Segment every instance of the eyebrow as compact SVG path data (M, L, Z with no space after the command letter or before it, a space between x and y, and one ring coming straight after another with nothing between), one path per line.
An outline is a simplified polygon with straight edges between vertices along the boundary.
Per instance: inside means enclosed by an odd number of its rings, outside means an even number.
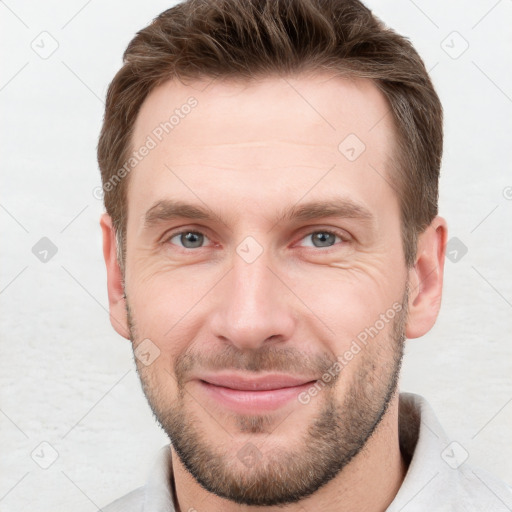
M373 221L374 215L365 207L349 199L340 197L342 198L335 198L319 201L314 201L302 204L295 205L288 209L282 211L277 220L278 222L295 220L304 221L319 219L328 217L349 218L353 218L365 221Z
M177 219L204 220L216 220L225 224L225 222L220 216L215 214L205 207L192 205L184 202L165 199L157 201L146 213L144 219L144 227L148 229L160 223Z
M331 198L327 200L317 201L294 205L290 208L281 210L276 219L276 224L285 221L306 221L330 217L345 218L352 218L369 222L374 221L374 215L365 207L347 198ZM144 228L149 229L161 223L179 219L217 221L226 225L228 224L220 215L216 214L206 207L191 204L180 201L166 199L157 201L146 213L144 219Z

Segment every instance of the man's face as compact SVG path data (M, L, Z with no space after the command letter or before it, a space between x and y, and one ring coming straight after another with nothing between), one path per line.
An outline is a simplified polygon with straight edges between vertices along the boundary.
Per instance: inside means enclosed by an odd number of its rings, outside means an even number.
M125 287L133 348L144 342L144 355L136 360L141 381L153 411L170 438L182 463L208 491L241 503L266 505L298 501L331 479L359 453L386 412L395 391L403 344L407 278L402 246L399 204L393 184L394 133L386 101L370 81L317 76L267 79L248 85L225 81L163 84L148 96L138 116L133 137L134 150L147 143L149 135L156 143L129 177ZM157 128L179 109L169 134ZM194 108L181 108L194 96Z

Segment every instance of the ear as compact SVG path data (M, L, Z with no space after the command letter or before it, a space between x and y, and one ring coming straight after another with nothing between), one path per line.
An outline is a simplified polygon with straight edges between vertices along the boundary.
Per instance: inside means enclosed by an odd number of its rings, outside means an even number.
M117 252L115 231L112 222L111 217L106 213L101 216L100 220L103 236L103 251L107 273L107 283L109 303L110 319L112 325L117 332L126 339L130 339L123 285L123 276L117 258Z
M447 237L447 228L446 221L438 215L418 239L416 260L414 267L409 270L409 289L408 316L406 328L406 338L416 338L424 335L432 328L437 318L440 309L442 293L446 241Z

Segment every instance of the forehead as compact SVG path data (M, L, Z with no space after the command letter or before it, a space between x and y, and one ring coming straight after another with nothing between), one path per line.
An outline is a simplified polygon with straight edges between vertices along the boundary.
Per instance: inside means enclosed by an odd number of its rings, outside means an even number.
M173 127L162 135L171 135L176 144L184 141L191 143L191 134L197 144L204 142L215 143L243 141L255 136L261 138L262 132L270 135L282 135L283 129L292 129L293 136L327 145L336 144L342 134L349 130L356 132L363 142L376 143L382 134L388 135L393 129L388 102L371 80L352 77L344 77L318 72L313 74L284 77L270 76L251 81L237 80L202 79L186 84L176 80L170 80L155 88L144 101L136 120L132 142L134 146L142 144L146 136L157 130L160 124L170 120ZM190 110L187 105L192 97L197 105ZM194 119L199 117L203 128L199 131ZM214 130L212 125L223 126L226 130Z
M252 196L257 185L252 178L257 177L270 194L269 185L294 187L307 175L304 184L314 178L310 171L320 172L336 165L340 175L353 185L357 180L371 192L372 187L382 187L388 161L392 160L395 144L393 121L387 101L372 81L317 73L284 77L267 77L249 82L245 81L202 79L186 84L171 79L153 90L142 105L134 127L132 150L137 151L144 146L152 146L131 172L128 194L131 210L133 204L144 207L153 199L158 199L162 182L175 181L178 176L186 176L186 185L212 192L228 183L231 189L239 188L242 193L252 187ZM362 175L373 179L361 180Z

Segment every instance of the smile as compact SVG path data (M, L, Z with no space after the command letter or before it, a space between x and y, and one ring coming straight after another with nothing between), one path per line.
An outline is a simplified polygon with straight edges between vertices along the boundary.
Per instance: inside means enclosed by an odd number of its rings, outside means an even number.
M296 400L299 394L309 388L317 380L309 378L303 378L286 375L279 375L275 374L251 378L234 374L217 374L203 377L198 382L202 393L219 404L236 412L248 414L276 410L291 401Z

